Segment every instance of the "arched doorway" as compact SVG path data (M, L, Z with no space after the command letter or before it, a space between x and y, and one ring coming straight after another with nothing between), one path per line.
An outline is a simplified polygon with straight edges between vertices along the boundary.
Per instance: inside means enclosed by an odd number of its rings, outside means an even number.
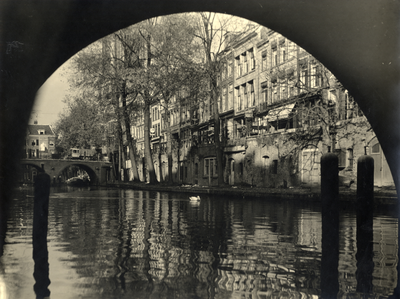
M384 153L383 152L380 144L377 138L375 136L369 143L369 154L373 157L374 161L374 185L379 187L386 186L394 186L394 183L391 172Z
M320 172L321 172L320 167L321 152L315 147L307 147L302 150L301 155L301 183L306 185L313 186L320 184L321 177Z

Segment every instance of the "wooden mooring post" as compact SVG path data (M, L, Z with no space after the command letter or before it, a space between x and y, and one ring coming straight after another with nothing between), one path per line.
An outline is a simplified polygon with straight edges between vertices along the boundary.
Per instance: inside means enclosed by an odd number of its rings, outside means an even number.
M339 189L338 166L338 157L332 153L326 153L321 158L321 202L322 224L322 247L321 270L321 281L320 285L321 289L321 298L336 298L339 290L338 274L339 252Z
M45 173L40 173L35 177L34 188L34 204L33 227L33 248L34 270L33 274L35 281L34 290L36 294L36 298L39 299L48 298L50 295L50 291L47 287L50 285L48 255L47 241L48 219L48 212L50 188L51 181L49 175Z
M359 157L357 164L357 201L356 205L357 211L357 231L356 235L357 241L357 251L356 255L357 265L356 277L357 281L357 286L356 291L365 294L369 294L372 290L372 276L374 267L373 258L373 221L374 199L374 161L372 157L367 155Z

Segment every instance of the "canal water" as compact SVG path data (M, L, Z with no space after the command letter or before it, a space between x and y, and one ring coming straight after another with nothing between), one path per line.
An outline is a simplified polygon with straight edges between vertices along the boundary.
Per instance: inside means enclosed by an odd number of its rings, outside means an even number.
M108 189L52 189L50 197L48 233L47 242L51 298L63 299L76 298L306 298L318 298L321 293L321 267L322 249L321 210L319 202L312 201L241 198L202 195L199 203L190 203L188 194ZM397 220L394 206L385 206L374 210L373 228L372 273L369 278L358 281L357 262L356 213L350 204L341 206L340 215L339 255L337 279L339 284L338 298L362 298L356 284L368 283L369 295L363 298L384 298L393 293L397 280ZM11 204L4 255L0 259L0 298L35 298L34 284L47 287L46 277L34 278L34 261L32 257L33 190L22 190L17 193Z

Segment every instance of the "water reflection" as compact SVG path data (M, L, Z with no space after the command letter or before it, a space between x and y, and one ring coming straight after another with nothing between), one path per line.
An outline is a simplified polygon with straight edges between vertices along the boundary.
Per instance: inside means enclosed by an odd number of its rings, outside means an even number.
M311 202L250 200L202 196L201 202L195 205L189 201L188 195L130 190L85 190L66 193L53 190L50 198L48 236L50 272L52 298L177 298L317 298L321 293L320 285L322 250L321 210L319 204ZM21 291L13 287L15 278L20 281L23 288L32 289L34 282L23 273L30 250L21 250L22 246L29 247L32 215L33 204L32 198L23 196L13 202L5 255L0 260L0 277L6 286L9 297L34 298L14 296ZM397 219L385 211L376 211L374 217L372 295L386 296L392 293L397 281ZM358 293L356 273L357 268L356 215L352 208L341 209L339 223L339 297L344 298Z
M50 177L46 174L42 173L37 175L35 182L34 199L33 231L32 241L33 245L33 250L34 270L33 275L36 282L33 286L37 299L49 298L50 294L48 287L50 285L47 241L48 219L49 192L50 186Z

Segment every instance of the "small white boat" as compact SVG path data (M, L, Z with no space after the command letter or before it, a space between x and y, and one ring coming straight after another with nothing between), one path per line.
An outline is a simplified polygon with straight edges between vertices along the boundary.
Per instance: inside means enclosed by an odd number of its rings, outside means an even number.
M191 196L189 197L190 201L195 202L200 201L200 196Z

